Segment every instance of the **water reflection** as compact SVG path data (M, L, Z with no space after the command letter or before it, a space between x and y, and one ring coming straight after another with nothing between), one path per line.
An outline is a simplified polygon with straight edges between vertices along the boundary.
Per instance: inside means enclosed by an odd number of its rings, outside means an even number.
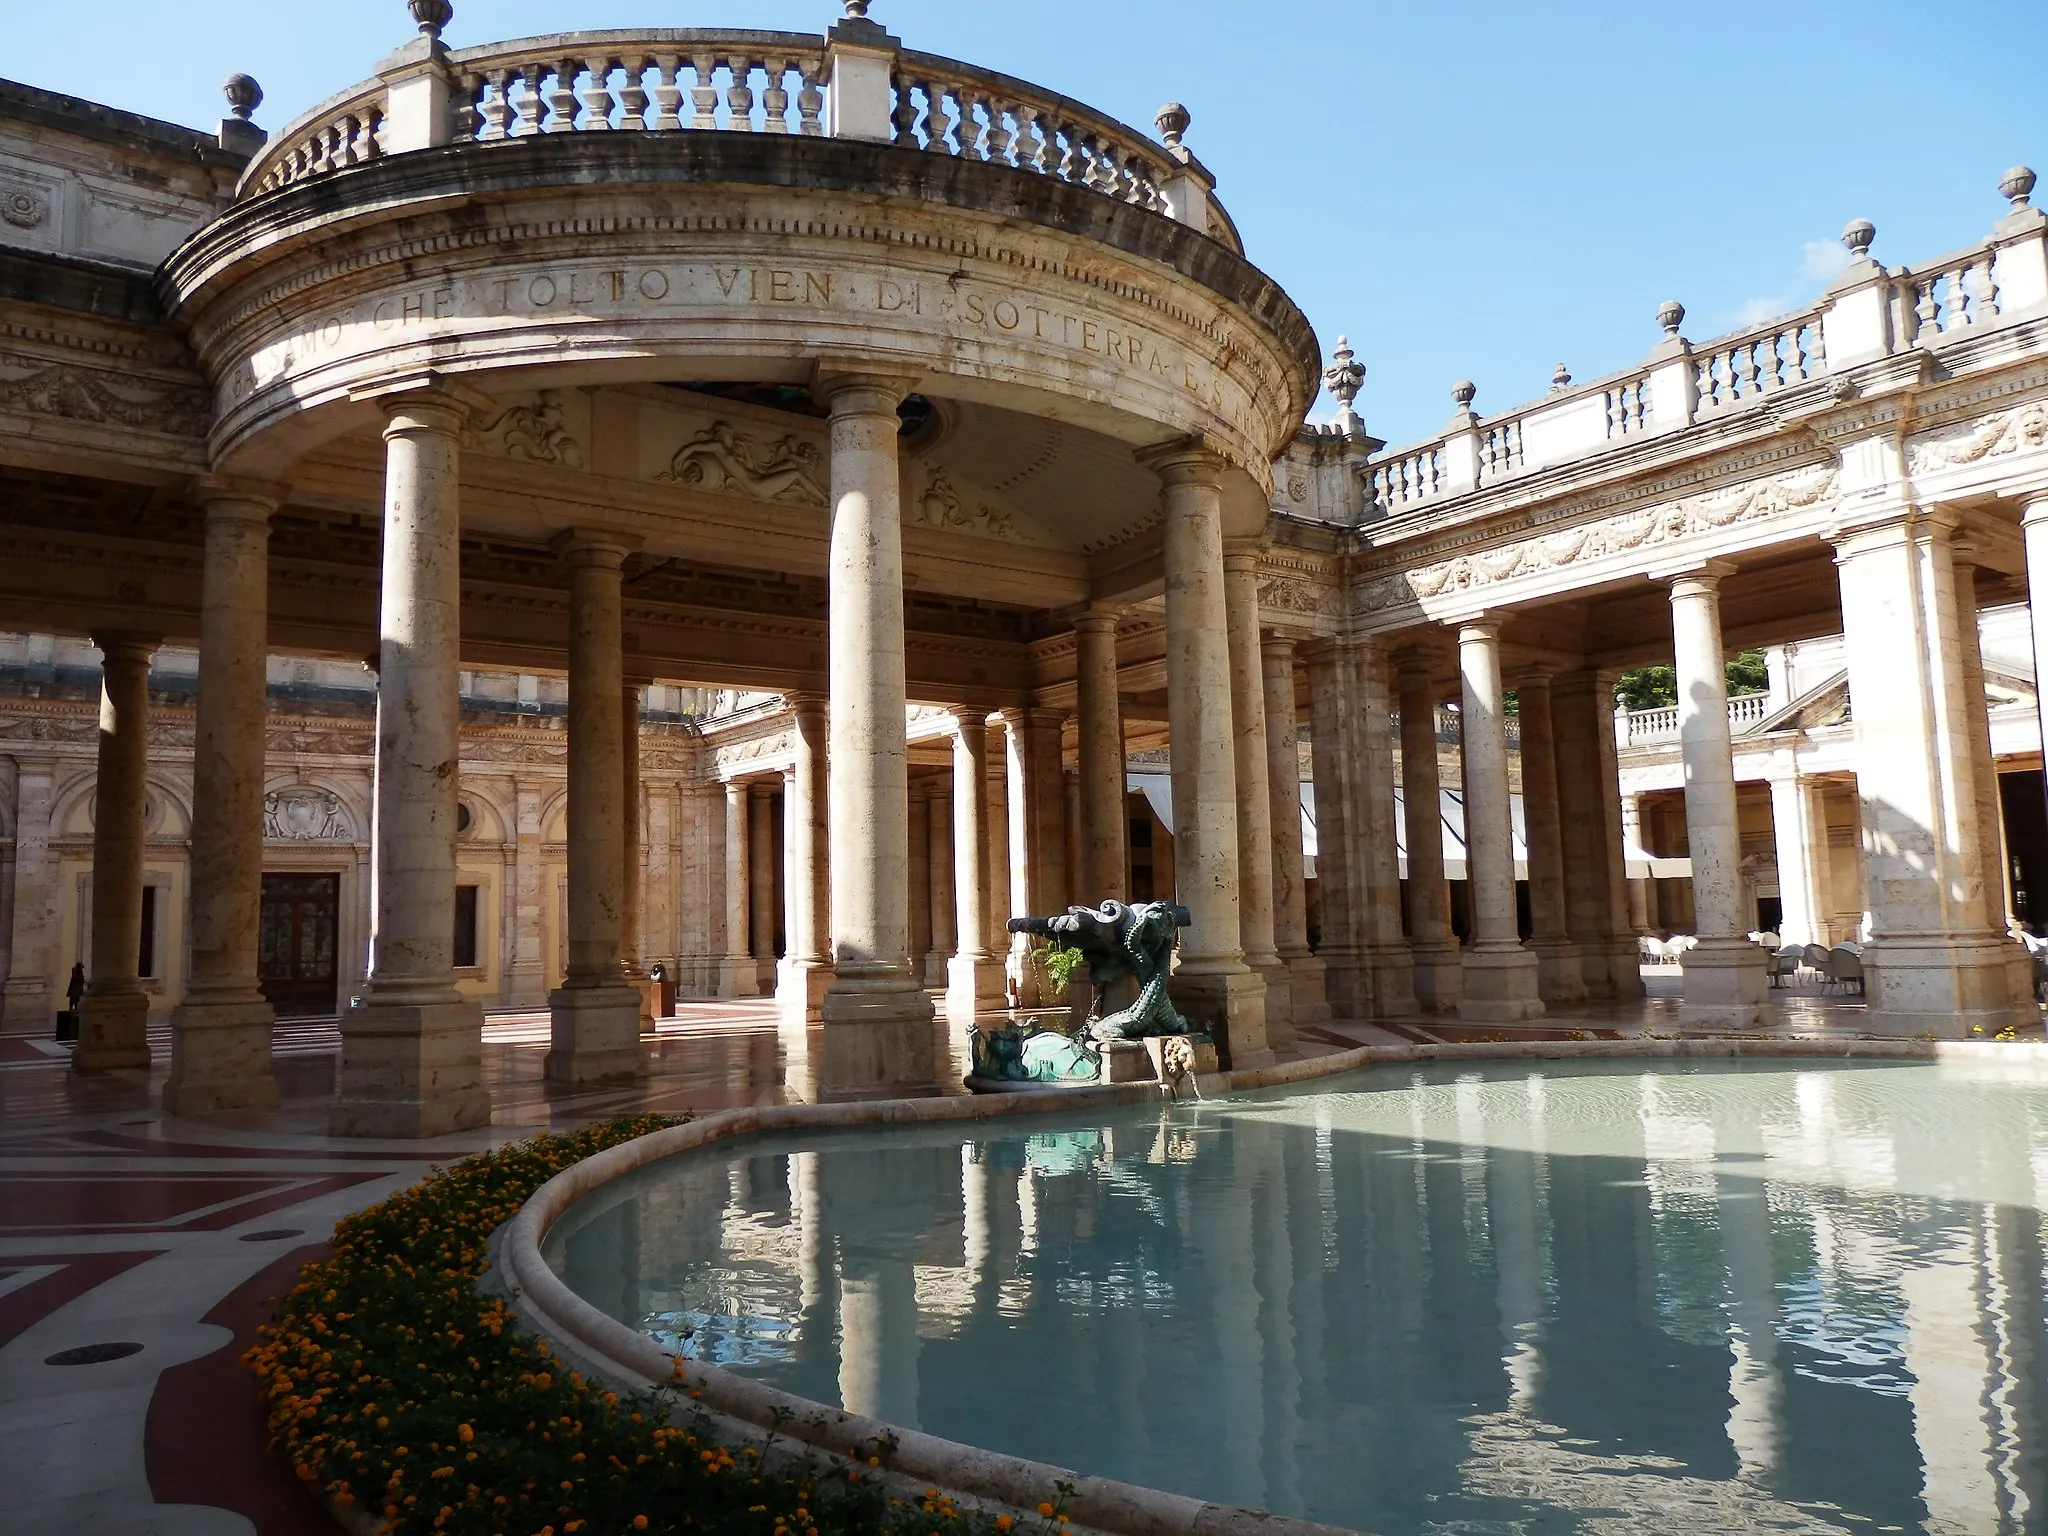
M1937 1066L1707 1067L1649 1073L1612 1067L1546 1078L1514 1067L1375 1075L1211 1104L1036 1125L966 1142L938 1127L793 1138L649 1169L587 1203L551 1239L553 1260L581 1295L670 1343L807 1396L1006 1451L1209 1498L1378 1531L2020 1531L2048 1527L2042 1212L2048 1195L2048 1090Z

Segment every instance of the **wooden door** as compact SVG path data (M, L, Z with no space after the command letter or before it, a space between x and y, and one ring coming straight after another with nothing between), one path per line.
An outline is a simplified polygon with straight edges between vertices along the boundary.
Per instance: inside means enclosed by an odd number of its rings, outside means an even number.
M267 874L263 877L259 951L262 991L280 1017L328 1016L336 1012L339 874Z

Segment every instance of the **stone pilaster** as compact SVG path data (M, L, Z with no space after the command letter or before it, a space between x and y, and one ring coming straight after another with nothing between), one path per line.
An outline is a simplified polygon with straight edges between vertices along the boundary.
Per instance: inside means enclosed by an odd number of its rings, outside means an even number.
M546 868L542 844L545 789L541 783L523 778L514 781L514 818L513 887L509 899L514 908L513 951L507 977L506 996L511 1005L525 1010L546 1007L549 965L546 953Z
M1673 579L1670 589L1679 720L1697 943L1684 957L1684 998L1679 1021L1689 1027L1747 1029L1758 1023L1766 984L1765 955L1744 936L1751 926L1741 905L1740 841L1717 585L1727 569L1712 566Z
M1449 889L1445 871L1440 773L1436 730L1437 693L1432 660L1426 655L1407 653L1398 660L1397 681L1402 751L1402 779L1406 845L1408 853L1407 908L1415 987L1419 1008L1436 1013L1454 1012L1462 996L1463 964L1459 945L1452 928Z
M858 378L829 381L832 518L830 557L830 829L834 976L821 1005L824 1032L819 1094L828 1098L929 1087L935 1080L933 1010L909 954L908 763L905 729L906 677L897 406L905 391L894 381Z
M147 808L148 671L160 637L98 632L92 637L103 653L93 831L92 926L87 988L79 1009L80 1034L72 1059L72 1070L83 1074L126 1069L147 1072L151 1061L146 1035L148 1001L138 974Z
M1563 868L1563 834L1558 795L1557 762L1554 747L1550 673L1541 669L1522 674L1517 689L1525 831L1532 926L1530 949L1538 956L1539 994L1548 1006L1581 1002L1587 994L1576 948L1570 943Z
M1267 1043L1276 1050L1293 1049L1291 973L1277 949L1273 849L1273 803L1268 759L1265 689L1260 645L1258 583L1261 545L1257 540L1230 540L1224 545L1223 564L1238 827L1240 933L1245 962L1266 982Z
M724 813L724 906L725 950L717 982L719 995L727 997L750 997L758 995L758 970L747 945L748 923L753 904L749 839L751 790L747 783L730 780L723 785Z
M1190 1019L1211 1024L1226 1063L1236 1069L1263 1065L1273 1058L1266 1036L1264 983L1244 961L1239 922L1240 897L1235 752L1231 711L1218 706L1231 697L1231 666L1223 564L1220 461L1199 447L1179 446L1147 456L1165 486L1164 558L1166 654L1177 890L1193 921L1180 939L1180 963L1171 983L1176 1004Z
M955 949L955 931L958 909L954 888L956 850L953 829L953 780L934 781L925 809L928 823L929 876L929 902L931 914L931 945L924 962L924 983L928 988L949 986L948 966Z
M556 1082L629 1079L640 1072L641 994L625 973L626 899L638 882L629 883L625 756L627 751L622 666L622 565L630 547L611 536L573 534L557 541L570 569L570 613L567 800L568 960L564 985L550 996L552 1032L544 1073Z
M987 767L989 733L985 710L965 706L953 712L953 801L951 824L954 852L952 882L955 899L955 951L949 962L946 1007L949 1018L956 1023L970 1022L979 1014L1004 1008L1006 1001L1004 964L988 943L990 893Z
M171 1022L171 1070L163 1092L163 1109L175 1116L272 1109L278 1101L271 1051L274 1012L261 990L257 946L261 905L268 625L268 554L271 520L283 492L274 486L205 482L199 489L205 505L205 546L194 748L194 797L189 860L189 975Z
M1472 913L1472 941L1466 952L1460 1016L1473 1021L1504 1022L1540 1017L1545 1010L1538 994L1537 959L1519 940L1513 848L1509 769L1505 732L1498 620L1477 618L1458 627L1468 883Z
M1087 905L1128 898L1126 775L1116 647L1117 611L1096 606L1076 617L1078 738L1080 806L1080 882L1073 899Z
M1868 1002L1863 1024L1875 1033L1959 1035L2039 1021L2031 996L2015 996L2009 941L1988 922L1972 741L1958 627L1951 521L1942 513L1909 508L1837 538L1837 559L1856 740L1869 925L1863 956ZM2027 509L2030 583L2039 581L2037 504Z
M336 1135L427 1137L488 1123L491 1102L481 1080L481 1007L457 993L453 968L459 727L460 494L458 445L466 411L453 396L436 389L386 401L386 493L383 526L376 779L373 843L374 926L370 969L360 1006L349 1009L342 1023L343 1048L331 1128Z
M15 842L11 884L6 895L10 921L9 969L4 991L5 1023L10 1031L49 1032L57 1009L66 1007L59 972L59 910L56 865L50 848L55 784L55 765L49 758L25 757L12 761L15 786Z
M1295 641L1269 632L1261 644L1267 730L1266 734L1274 893L1275 947L1289 974L1289 999L1293 1025L1320 1023L1331 1017L1324 986L1324 966L1307 943L1306 884L1301 807Z
M747 848L749 869L748 889L750 906L748 917L749 950L754 966L754 986L747 992L734 995L769 995L775 992L777 979L776 828L775 787L768 781L755 781L746 790L749 823Z
M780 1017L788 1024L817 1023L831 971L832 890L829 867L827 708L823 695L792 693L783 695L790 714L794 759L784 781L784 952L778 965L776 993Z

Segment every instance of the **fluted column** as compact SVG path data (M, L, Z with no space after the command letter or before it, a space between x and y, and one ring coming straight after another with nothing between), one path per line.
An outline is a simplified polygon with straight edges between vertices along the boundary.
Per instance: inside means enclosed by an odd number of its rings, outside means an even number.
M721 962L717 988L723 997L751 997L759 994L758 969L748 947L749 914L756 909L750 844L750 785L739 781L727 781L724 786L725 956Z
M208 480L199 489L206 508L193 772L195 789L189 855L189 976L171 1022L171 1070L162 1095L166 1114L189 1115L275 1108L278 1097L270 1050L275 1013L261 991L257 947L261 904L268 625L268 545L272 518L283 493L277 487Z
M1540 1018L1544 1010L1537 992L1537 958L1520 942L1516 898L1509 772L1499 649L1500 622L1489 618L1465 622L1458 630L1462 691L1462 751L1467 839L1467 863L1473 933L1465 958L1460 1017L1487 1022Z
M935 1082L933 1009L910 958L909 910L907 705L897 408L905 389L894 380L857 378L829 381L832 518L830 554L830 829L834 974L821 1008L825 1029L819 1092L828 1098L923 1087Z
M754 986L747 995L773 994L777 977L776 826L775 786L766 780L747 785L749 878L748 950L754 967Z
M791 716L794 759L784 781L784 950L777 972L778 1011L786 1023L817 1022L831 970L832 889L829 876L827 705L823 695L791 693L783 695Z
M1397 660L1397 683L1401 739L1404 827L1408 861L1406 901L1418 1005L1431 1012L1455 1012L1463 994L1463 966L1460 947L1453 931L1444 857L1441 782L1437 736L1437 695L1432 658L1409 652Z
M160 637L100 632L92 637L103 653L92 849L92 927L87 989L80 1006L80 1031L71 1066L80 1074L125 1069L148 1072L150 1057L146 1034L148 1003L138 973L147 807L148 670Z
M1680 1023L1693 1027L1745 1029L1759 1021L1766 983L1764 952L1744 937L1750 925L1741 905L1740 838L1717 586L1726 568L1711 566L1673 580L1670 588L1681 747L1684 763L1686 815L1698 944L1684 955L1684 995Z
M1004 1008L1006 1002L1004 963L989 945L990 920L988 902L990 891L987 767L989 735L986 712L976 706L953 710L953 801L951 823L954 852L952 881L955 899L955 951L948 965L947 1014L955 1022L969 1022L979 1014Z
M1517 689L1532 936L1530 947L1538 958L1539 994L1547 1005L1583 1002L1587 994L1576 951L1568 939L1568 914L1563 871L1563 832L1558 796L1558 774L1554 743L1550 673L1540 669L1522 674Z
M1300 770L1295 641L1285 636L1268 633L1261 644L1265 701L1276 951L1288 970L1292 1023L1299 1026L1329 1019L1323 964L1308 945Z
M948 967L954 951L957 907L954 890L955 860L952 807L955 792L952 779L934 782L925 808L928 821L929 877L929 901L931 913L931 948L925 957L923 981L927 987L944 987L949 984Z
M1227 1064L1238 1069L1262 1065L1273 1059L1266 1032L1264 982L1245 962L1241 937L1235 744L1231 711L1219 706L1231 697L1232 671L1223 565L1220 460L1195 446L1179 446L1148 457L1165 486L1165 631L1177 890L1193 921L1180 937L1180 962L1171 986L1177 1004L1190 1019L1211 1024Z
M1240 935L1245 961L1265 982L1268 1045L1276 1049L1293 1048L1291 973L1277 951L1273 856L1273 807L1269 772L1263 662L1260 646L1258 586L1260 547L1258 540L1230 540L1224 545L1223 562L1237 815Z
M386 484L382 552L375 820L373 831L374 939L362 1004L344 1016L342 1057L330 1128L340 1135L432 1136L488 1122L491 1102L481 1080L481 1006L458 992L452 967L459 767L460 437L466 410L450 393L426 390L385 402Z
M622 672L622 566L629 544L609 536L573 534L556 541L570 568L570 607L567 801L568 961L564 985L550 996L552 1032L544 1073L553 1081L578 1082L631 1077L639 1072L640 992L628 981L625 960L628 843L624 756L627 750Z
M1080 779L1080 846L1081 884L1074 899L1088 905L1127 898L1127 819L1125 809L1125 759L1116 654L1117 610L1096 606L1076 617L1077 659L1078 748Z

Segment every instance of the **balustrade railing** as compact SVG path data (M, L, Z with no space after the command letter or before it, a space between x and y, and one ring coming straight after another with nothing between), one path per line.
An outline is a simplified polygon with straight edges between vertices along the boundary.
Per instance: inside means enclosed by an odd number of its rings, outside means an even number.
M1990 323L2000 315L1999 297L1994 272L1994 251L1978 248L1916 269L1900 268L1897 293L1902 312L1900 331L1905 341L1925 345L1953 332Z
M1623 747L1675 742L1680 734L1679 710L1675 705L1616 711L1617 743ZM1751 731L1767 717L1769 697L1765 692L1730 697L1727 701L1727 713L1731 734L1741 735Z
M815 138L832 134L833 40L821 35L757 31L651 29L563 34L451 51L330 98L277 134L246 169L238 192L248 196L400 152L450 143L493 144L563 133L763 133ZM1179 140L1187 115L1176 107L1161 118L1165 144L1078 103L1002 74L931 55L901 50L895 55L884 100L874 101L873 116L897 145L1041 174L1194 225L1234 250L1242 249L1233 226ZM412 92L419 111L401 109L394 92ZM422 82L445 86L445 96L420 91Z
M1820 377L1825 371L1825 355L1820 318L1816 311L1795 316L1706 344L1694 351L1696 412L1702 414L1751 404L1766 393Z
M1433 445L1395 458L1377 462L1369 469L1369 485L1373 500L1378 505L1391 511L1434 498L1441 487L1441 452Z

